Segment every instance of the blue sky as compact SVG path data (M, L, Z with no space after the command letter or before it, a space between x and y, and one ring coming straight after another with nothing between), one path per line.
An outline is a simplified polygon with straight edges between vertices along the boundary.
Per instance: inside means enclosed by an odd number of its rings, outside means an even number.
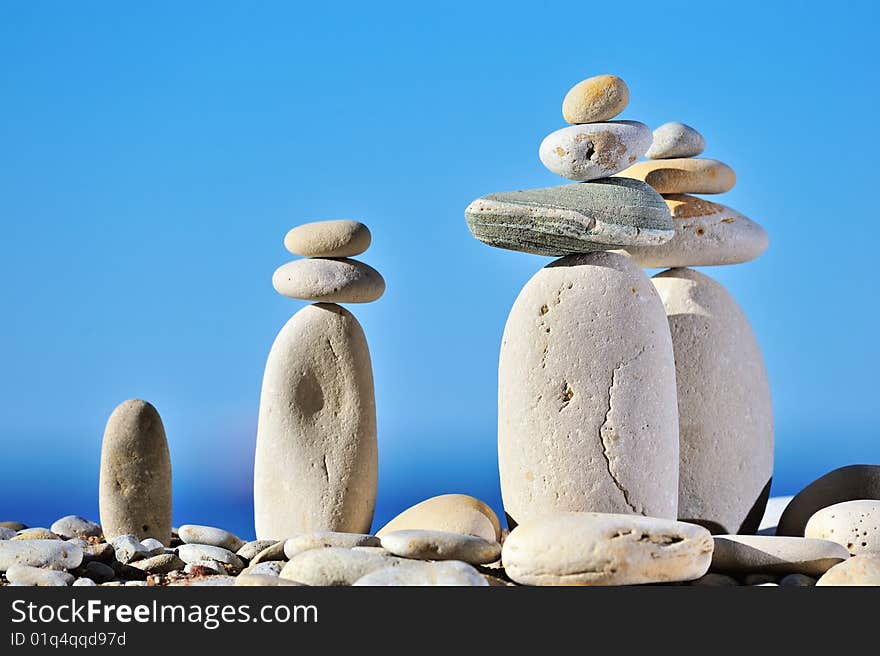
M706 155L727 162L737 171L738 185L719 199L761 223L771 235L770 250L755 263L703 270L727 286L748 314L764 351L773 390L777 429L775 494L789 493L835 465L880 461L875 375L879 365L873 231L877 218L868 192L876 186L878 75L874 50L879 11L867 1L831 11L826 3L770 4L652 3L581 7L564 3L465 3L450 5L258 2L125 4L29 2L0 4L0 218L4 251L0 263L0 517L44 525L69 512L97 517L97 472L103 424L115 405L126 398L144 397L159 407L168 432L175 474L175 522L211 522L251 534L251 469L262 368L275 333L302 304L274 294L271 272L288 259L281 243L287 228L312 219L353 218L369 224L375 239L362 259L383 272L387 294L375 304L352 307L366 330L374 360L381 460L377 523L424 496L455 491L477 494L499 507L495 450L497 356L504 320L520 287L548 258L490 249L468 236L463 207L487 192L561 183L540 164L537 148L545 134L564 126L559 106L570 85L597 73L617 73L629 83L632 101L622 117L652 125L678 119L700 129L708 141Z

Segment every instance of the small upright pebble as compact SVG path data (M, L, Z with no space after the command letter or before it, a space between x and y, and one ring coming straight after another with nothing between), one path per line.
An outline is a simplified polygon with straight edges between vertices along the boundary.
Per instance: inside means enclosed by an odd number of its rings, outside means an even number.
M727 192L734 187L736 180L735 172L727 165L714 159L692 158L676 158L660 160L650 160L636 163L619 173L619 177L624 177L644 181L661 194L718 194Z
M830 568L817 582L816 586L880 586L880 554L859 554Z
M651 133L647 125L634 121L618 121L571 126L557 130L545 137L539 148L540 161L552 172L567 179L578 181L587 181L611 176L625 169L643 156L651 143Z
M273 286L278 293L286 297L314 302L333 303L364 303L376 301L382 296L385 290L385 282L380 273L368 265L356 260L341 259L309 258L292 261L279 267L273 275Z
M801 573L813 576L821 575L831 567L847 559L850 555L845 548L834 542L816 539L772 536L738 535L715 535L714 540L714 553L712 559L711 570L716 572L751 574L757 573L776 574Z
M792 498L779 519L776 535L795 536L803 536L808 521L819 510L841 502L864 499L880 499L880 465L861 465L857 464L839 468L825 474L808 485Z
M816 512L808 521L804 533L805 537L831 540L844 546L853 555L865 553L880 553L880 500L866 500L849 501L831 505Z
M101 525L107 540L120 535L131 534L140 539L152 536L164 544L171 544L171 462L164 428L158 412L151 404L141 400L128 400L116 408L107 422L102 445L99 504Z
M411 529L385 533L381 539L381 546L394 555L406 558L422 560L454 560L474 564L483 564L497 561L501 554L501 545L494 541L489 541L476 536L438 531Z
M83 550L78 546L59 539L54 540L10 540L0 541L0 572L7 570L15 564L19 564L45 568L70 570L79 567L83 560Z
M9 582L15 584L31 586L51 587L68 586L72 584L74 580L74 576L69 573L21 564L17 564L10 567L6 572L6 577Z
M503 544L502 560L507 576L517 583L528 585L621 585L685 581L696 579L706 574L711 560L713 544L709 531L700 526L677 521L633 515L580 512L558 512L520 523L510 534Z
M620 78L614 75L604 74L588 78L574 85L567 93L563 101L562 108L563 117L569 124L582 124L609 120L622 112L628 104L630 95L626 83Z
M16 540L57 540L61 539L60 537L48 529L40 527L35 527L21 530L11 539Z
M149 550L133 535L127 534L112 538L110 542L114 549L115 558L119 563L128 564L139 559L143 559L150 555Z
M367 250L371 243L371 234L367 226L360 222L349 220L327 220L300 225L290 230L285 236L284 243L287 250L294 254L306 257L330 258L351 257L361 254Z
M100 537L102 533L100 525L79 516L71 515L62 518L53 523L50 528L53 533L67 539L78 537Z
M435 530L473 535L489 540L500 542L501 536L500 522L496 514L486 503L472 496L460 494L444 494L427 499L401 512L376 533L378 537L391 531L412 529Z
M375 536L367 534L336 532L319 532L307 533L290 538L285 541L284 554L288 560L305 551L316 548L335 547L349 548L366 546L373 547L380 545L380 540Z
M220 547L234 552L241 548L244 543L240 538L225 530L218 528L208 526L196 525L181 525L178 529L178 534L180 538L184 543L193 544L199 544Z
M649 159L684 158L696 157L705 150L705 139L696 129L679 122L669 122L660 126L653 131L653 141L646 155Z
M456 561L444 561L442 562L406 562L399 565L383 568L370 573L355 581L353 585L361 587L380 586L457 586L486 587L490 583L478 571L467 563Z

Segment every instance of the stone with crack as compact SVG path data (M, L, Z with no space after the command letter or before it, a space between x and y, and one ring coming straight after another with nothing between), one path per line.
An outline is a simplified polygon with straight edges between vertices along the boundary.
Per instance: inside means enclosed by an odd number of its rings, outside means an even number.
M645 274L624 255L606 252L565 257L540 270L523 288L512 308L504 331L499 366L498 453L503 500L509 523L517 523L557 511L587 511L640 514L676 519L678 497L678 416L672 343L660 296Z
M569 512L553 513L521 523L511 532L503 546L502 561L508 576L517 583L527 585L558 586L623 585L696 580L707 572L712 558L713 539L705 528L684 522L631 515Z

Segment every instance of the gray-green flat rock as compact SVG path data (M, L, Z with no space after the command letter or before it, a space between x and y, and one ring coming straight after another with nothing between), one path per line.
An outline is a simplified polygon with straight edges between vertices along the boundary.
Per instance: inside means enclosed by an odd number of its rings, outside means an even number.
M623 246L658 245L672 238L675 228L669 211L662 197L648 185L638 180L622 178L609 178L589 182L552 187L490 194L473 201L464 212L471 233L479 240L491 246L542 255L555 256L615 249Z

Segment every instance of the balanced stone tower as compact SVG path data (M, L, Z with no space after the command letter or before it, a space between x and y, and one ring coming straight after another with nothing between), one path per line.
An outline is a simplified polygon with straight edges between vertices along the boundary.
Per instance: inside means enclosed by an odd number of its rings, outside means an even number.
M678 505L679 432L673 347L661 298L648 276L620 248L656 248L674 237L675 227L664 199L645 181L611 177L640 159L653 143L649 127L635 121L609 121L628 105L629 90L619 77L604 75L584 80L569 91L563 103L563 116L572 125L550 134L540 146L540 159L550 170L580 184L489 194L472 202L464 213L473 236L492 246L542 255L562 256L535 274L517 297L505 327L499 362L498 450L503 502L510 526L557 511L591 511L647 515L675 519Z
M261 394L254 473L255 530L258 539L281 540L302 532L325 531L369 533L376 499L378 463L375 402L372 369L367 342L357 318L337 303L362 303L377 300L385 291L383 276L365 264L348 258L365 252L372 240L368 228L360 222L340 220L309 223L290 230L284 244L290 252L305 257L281 266L273 276L274 289L284 296L315 302L296 313L277 335L267 359Z
M755 533L765 509L773 469L773 421L769 386L760 349L745 314L727 290L709 276L685 267L735 264L751 260L764 253L769 239L761 226L731 208L690 195L724 193L734 186L735 174L725 163L696 157L705 149L705 140L695 129L680 123L667 123L655 130L647 161L638 163L619 174L647 182L662 194L675 224L675 237L656 247L627 246L634 262L645 267L674 267L653 277L666 309L675 352L680 432L680 469L679 518L704 525L715 533Z

